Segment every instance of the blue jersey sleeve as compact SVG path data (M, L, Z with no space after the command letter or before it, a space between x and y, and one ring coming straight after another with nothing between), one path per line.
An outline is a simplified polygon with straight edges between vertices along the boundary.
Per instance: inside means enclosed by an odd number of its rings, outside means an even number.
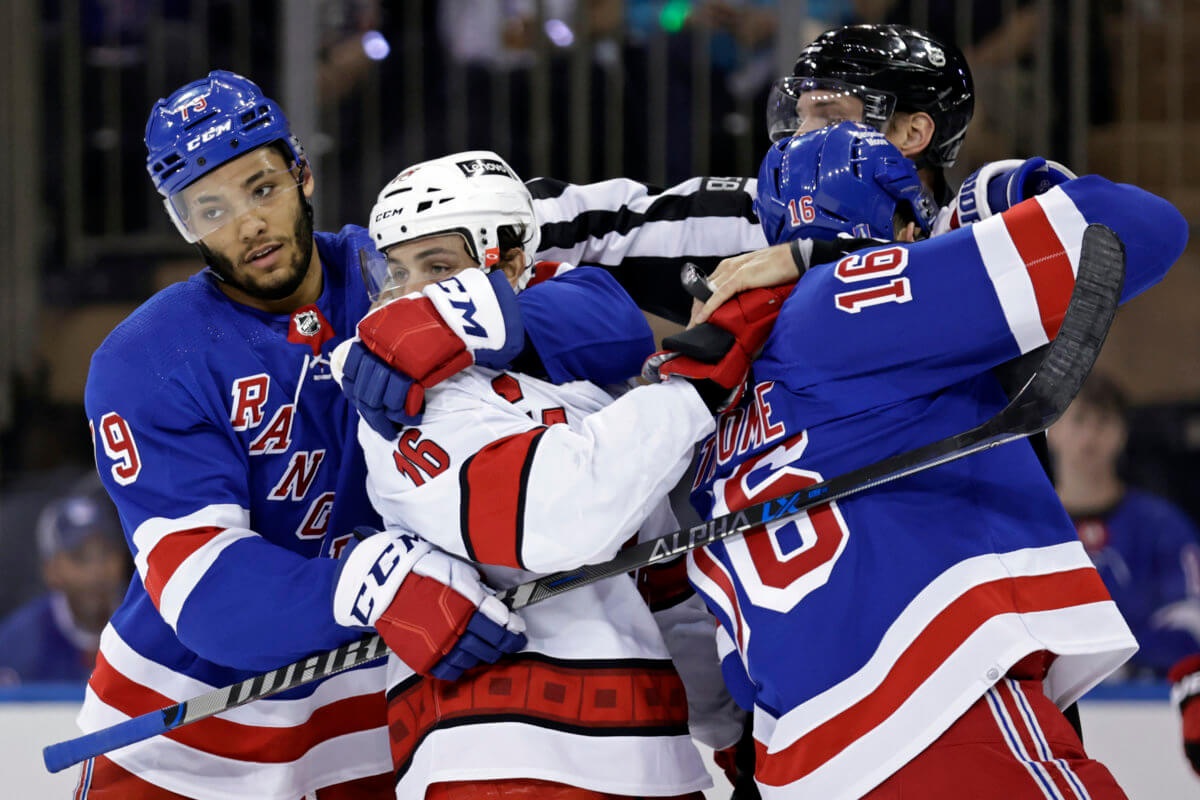
M1074 285L1084 230L1094 221L1113 227L1126 246L1127 270L1122 300L1128 300L1161 279L1184 248L1187 223L1171 204L1138 188L1091 176L1074 180L976 225L912 245L896 244L857 252L807 273L785 303L768 343L755 367L755 379L780 381L796 393L809 392L818 403L836 402L838 413L850 413L929 393L957 383L1048 343L1057 333Z
M593 267L580 267L530 287L517 296L527 335L534 347L550 380L556 384L576 380L588 380L600 384L613 384L638 375L643 362L654 350L653 336L645 317L629 295L607 271Z
M163 375L147 364L135 365L103 347L92 360L85 397L100 476L117 507L136 566L135 580L184 645L210 662L241 669L265 671L313 652L333 648L362 634L335 624L330 601L336 561L326 558L306 558L251 531L248 458L201 382L190 379L192 366L182 364Z

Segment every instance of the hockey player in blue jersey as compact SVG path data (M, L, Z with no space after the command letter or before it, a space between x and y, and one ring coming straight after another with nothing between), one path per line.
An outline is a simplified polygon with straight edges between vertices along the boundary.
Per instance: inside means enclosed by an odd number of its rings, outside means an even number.
M758 786L766 798L1031 797L1124 797L1106 769L1088 758L1060 711L1125 660L1137 647L1028 444L1021 441L900 480L691 554L688 574L718 619L727 685L743 706L754 710ZM1003 407L1007 397L989 370L1053 339L1068 302L1085 225L1099 221L1119 232L1129 257L1123 301L1158 281L1183 249L1187 225L1171 204L1139 190L1091 176L1069 181L971 226L922 242L869 248L807 272L793 288L772 289L783 302L741 404L720 418L717 431L701 448L692 499L704 514L720 514L774 497L974 426ZM768 238L777 243L818 231L817 218L848 233L865 221L874 237L893 238L893 216L868 213L881 199L921 222L904 188L917 186L916 176L880 134L846 123L775 145L760 171L758 209ZM744 377L752 355L735 349L713 366L682 355L659 366L659 374L728 375L740 358ZM709 322L737 337L742 309L756 307L752 292L715 314Z
M331 606L336 557L357 524L379 525L365 495L365 467L353 436L358 417L330 377L327 355L350 335L369 303L360 272L360 253L374 249L365 229L349 225L336 234L312 231L313 173L280 108L248 79L218 70L156 103L147 126L148 170L182 236L196 244L209 268L157 294L114 330L93 357L85 398L101 476L120 514L137 570L124 601L104 631L79 723L92 731L355 639L363 632L335 624ZM250 796L291 800L314 791L320 796L393 796L380 663L238 709L90 761L81 773L80 797L217 798ZM592 376L587 369L634 371L645 354L645 341L621 340L627 319L642 325L640 311L612 279L592 286L585 275L522 293L519 301L540 368L558 379ZM395 623L384 637L400 650L398 629L415 631L411 666L445 677L520 644L515 617L484 620L475 609L486 594L471 572L439 567L431 557L425 568L414 568L383 615ZM594 203L635 204L651 219L655 202L640 184L618 181L589 188L555 184L543 200L548 219L561 228ZM541 307L576 308L566 326L545 327ZM404 597L459 597L454 616L437 613L438 604ZM602 346L573 334L571 323L591 331L612 326ZM698 186L689 195L672 194L671 203L710 203L713 197ZM596 257L605 242L585 238L577 243L581 261ZM731 210L727 232L749 228L742 215ZM652 241L645 254L672 257ZM622 245L640 243L635 225ZM474 638L482 625L494 642ZM713 246L713 256L738 252Z
M1200 533L1184 511L1165 498L1126 484L1120 477L1117 466L1127 441L1127 401L1119 385L1109 376L1093 372L1068 410L1049 432L1050 451L1053 458L1056 491L1071 516L1079 536L1141 647L1124 669L1124 677L1164 677L1173 664L1200 649Z

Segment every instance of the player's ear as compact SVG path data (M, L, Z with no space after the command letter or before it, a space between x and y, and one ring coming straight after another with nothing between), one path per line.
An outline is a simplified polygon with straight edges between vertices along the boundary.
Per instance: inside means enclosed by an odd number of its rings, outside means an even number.
M311 168L307 159L301 159L298 163L300 170L300 178L301 188L305 197L311 199L315 189L315 182Z
M924 112L919 111L910 113L898 113L893 116L888 132L887 137L901 152L905 157L913 159L927 148L932 140L935 126L934 122L930 115Z
M525 268L525 255L522 249L518 247L514 247L505 252L501 260L497 263L496 268L504 272L510 284L515 288L517 280Z

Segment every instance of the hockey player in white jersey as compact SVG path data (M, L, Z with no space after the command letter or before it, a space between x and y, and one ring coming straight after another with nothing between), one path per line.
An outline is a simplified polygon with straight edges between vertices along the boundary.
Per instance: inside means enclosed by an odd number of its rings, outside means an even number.
M370 236L383 256L369 269L378 300L423 307L451 323L468 344L474 365L427 390L422 422L385 437L364 421L358 431L368 464L368 494L389 529L356 545L346 557L335 595L335 617L345 625L373 625L372 609L385 605L413 555L435 547L476 564L491 586L507 587L543 573L609 558L637 532L658 536L676 524L664 497L687 468L694 443L713 430L712 412L697 390L683 380L631 389L618 399L596 385L581 381L555 385L523 373L484 366L508 362L512 342L524 340L511 289L569 272L568 264L532 264L537 228L528 191L498 155L475 153L449 156L409 167L383 188L371 215ZM490 667L469 671L453 684L422 678L393 656L388 665L388 718L398 797L552 797L556 798L695 797L711 782L689 735L686 693L655 620L632 580L622 575L522 610L528 647ZM349 343L339 353L350 358L341 377L354 378L363 351ZM358 328L380 342L379 314L371 313ZM414 336L392 345L412 351ZM714 687L721 684L711 649Z

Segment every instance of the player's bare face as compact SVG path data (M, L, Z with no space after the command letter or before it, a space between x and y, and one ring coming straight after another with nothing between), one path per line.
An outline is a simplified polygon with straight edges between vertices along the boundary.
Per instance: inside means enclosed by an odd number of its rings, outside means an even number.
M795 104L799 126L795 133L797 135L803 134L845 121L861 122L863 117L863 101L849 93L822 89L802 93Z
M298 290L309 272L312 260L312 226L302 198L312 184L300 184L298 168L291 168L276 149L266 145L221 166L184 190L183 199L191 225L206 226L210 230L199 240L211 267L228 285L254 300L270 303L288 298Z
M467 269L476 268L480 266L467 252L465 241L461 235L452 233L424 237L392 246L385 251L392 296L419 291L427 285L443 280Z

